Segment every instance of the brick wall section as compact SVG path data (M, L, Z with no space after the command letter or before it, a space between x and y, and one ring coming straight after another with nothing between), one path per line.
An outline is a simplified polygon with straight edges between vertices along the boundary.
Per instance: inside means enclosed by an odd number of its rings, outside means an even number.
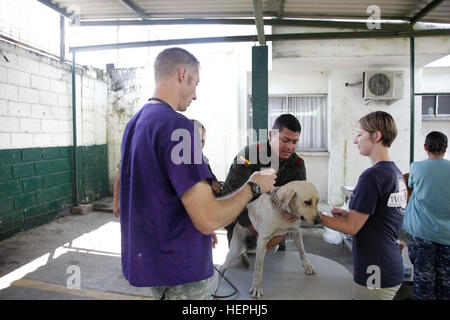
M9 61L0 56L0 239L4 239L18 232L49 221L61 213L61 209L75 204L75 177L73 163L72 74L72 65L0 40L0 48ZM107 173L107 132L108 76L100 70L77 68L76 73L77 149L78 203L85 203L93 201L110 194Z
M0 48L8 58L9 62L0 56L0 149L64 146L71 145L73 141L72 102L72 65L16 46L0 40ZM108 89L108 77L100 70L88 70L77 68L76 73L77 125L77 140L79 145L97 145L106 143L107 139L106 117Z
M78 190L78 203L88 203L99 199L109 195L110 191L108 180L107 145L93 145L95 146L83 147L77 147L77 153L78 179L79 183Z
M73 147L63 147L35 148L0 150L0 240L7 238L16 233L50 221L60 214L62 209L75 203L75 186L73 162ZM79 189L78 203L92 202L108 195L109 191L107 171L107 145L96 145L77 148L77 158Z
M59 210L74 203L73 182L72 147L55 147L53 148L38 148L20 149L0 150L0 239L5 238L17 232L46 222L50 217L47 213Z

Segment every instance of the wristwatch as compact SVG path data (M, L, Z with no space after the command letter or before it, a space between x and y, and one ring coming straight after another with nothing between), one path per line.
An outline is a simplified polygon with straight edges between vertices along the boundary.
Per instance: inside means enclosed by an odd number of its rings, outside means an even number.
M249 185L250 185L251 189L253 193L253 199L254 199L260 195L261 193L260 186L255 183L250 181L246 183Z

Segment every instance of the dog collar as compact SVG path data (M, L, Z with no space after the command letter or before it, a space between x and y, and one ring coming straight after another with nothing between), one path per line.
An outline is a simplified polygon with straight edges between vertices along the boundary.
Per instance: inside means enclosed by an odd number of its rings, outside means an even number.
M277 195L276 194L276 190L277 192L278 188L274 188L274 189L268 192L267 194L270 195L273 202L275 206L279 209L280 209L281 215L283 219L288 220L290 221L299 219L300 217L292 213L284 207L282 205Z

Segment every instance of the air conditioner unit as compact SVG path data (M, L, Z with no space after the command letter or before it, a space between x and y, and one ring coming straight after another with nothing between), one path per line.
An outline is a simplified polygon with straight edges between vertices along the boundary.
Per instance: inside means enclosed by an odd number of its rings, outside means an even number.
M398 100L403 98L404 90L404 76L403 71L372 70L363 72L363 98L367 100Z

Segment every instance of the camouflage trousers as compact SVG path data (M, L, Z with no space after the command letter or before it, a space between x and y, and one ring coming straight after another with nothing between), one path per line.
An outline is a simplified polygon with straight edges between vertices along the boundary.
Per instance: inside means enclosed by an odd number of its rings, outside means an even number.
M212 277L210 278L196 282L188 283L176 286L164 287L166 286L156 287L151 287L153 299L158 300L210 300L212 299L210 286Z
M414 285L414 295L417 299L424 300L450 300L450 246L426 240L409 235L409 240L408 249L409 257L414 266Z

